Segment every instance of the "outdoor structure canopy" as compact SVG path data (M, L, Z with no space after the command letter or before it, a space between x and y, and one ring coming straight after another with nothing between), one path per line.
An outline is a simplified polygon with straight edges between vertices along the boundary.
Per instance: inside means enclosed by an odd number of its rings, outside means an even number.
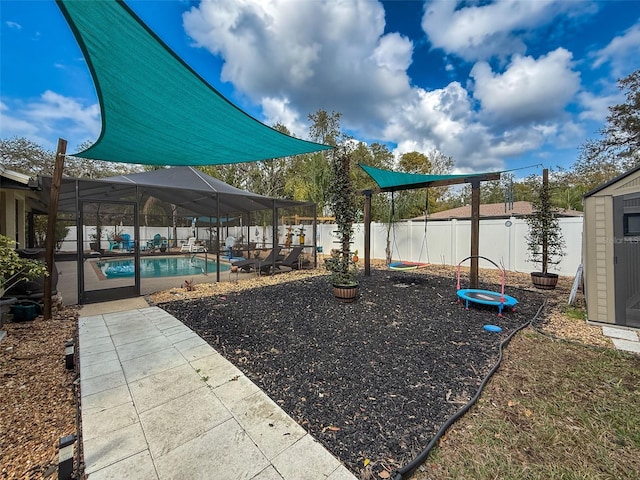
M220 218L221 223L226 223L226 217L230 215L272 209L315 205L313 203L268 197L233 187L192 167L175 167L99 179L87 179L63 178L59 194L58 210L64 212L74 212L77 208L77 200L85 201L89 200L106 202L127 199L138 200L144 196L151 196L176 206L199 216ZM50 176L39 177L41 189L39 193L40 204L33 207L38 211L46 211L52 180Z
M366 190L362 192L365 196L364 214L365 232L365 275L370 275L371 199L373 193L401 191L403 190L470 183L472 187L471 220L471 253L470 284L471 288L478 288L479 223L480 217L480 181L500 180L501 172L473 174L431 175L396 172L360 164L359 165L374 181L378 185L377 189Z
M70 26L85 57L95 84L102 115L102 128L100 137L92 146L74 156L118 162L158 165L208 165L247 162L297 155L332 148L327 146L291 137L268 127L234 106L182 60L121 0L97 1L57 0L58 5Z
M389 192L428 187L447 186L465 183L471 183L475 180L479 181L496 180L500 178L500 172L491 173L469 174L449 174L443 175L419 174L400 172L377 168L362 164L358 164L375 182L379 188L376 192Z
M210 228L215 228L215 239L223 238L220 229L229 223L231 216L239 220L243 215L262 211L271 212L273 220L271 233L275 243L278 238L278 210L299 207L309 207L316 218L316 203L267 197L233 187L192 167L176 167L100 179L62 178L59 184L57 211L74 213L77 230L76 244L77 250L78 293L80 303L140 295L140 276L136 269L135 284L127 287L100 290L98 294L87 293L83 285L84 274L83 265L87 257L84 247L86 243L83 221L85 204L126 204L135 206L135 213L131 213L134 246L137 247L140 239L140 222L138 213L145 201L151 197L161 200L176 207L182 217L188 216L191 222L195 217ZM50 204L49 197L55 186L54 177L42 176L38 178L39 188L32 208L34 212L45 212ZM216 281L220 281L220 251L217 247L215 253L217 263ZM140 249L134 248L131 254L139 266ZM316 224L314 220L312 239L316 238Z

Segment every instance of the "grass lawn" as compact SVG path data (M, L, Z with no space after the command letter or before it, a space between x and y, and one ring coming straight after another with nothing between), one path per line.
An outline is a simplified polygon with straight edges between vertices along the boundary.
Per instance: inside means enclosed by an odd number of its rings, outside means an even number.
M503 364L488 385L477 404L449 429L423 465L415 473L411 480L470 479L640 479L640 358L610 349L595 348L554 340L528 328L515 337L506 350Z

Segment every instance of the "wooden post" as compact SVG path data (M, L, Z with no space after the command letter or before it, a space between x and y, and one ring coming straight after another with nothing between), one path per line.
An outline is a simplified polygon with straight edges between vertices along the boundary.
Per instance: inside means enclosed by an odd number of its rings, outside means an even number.
M542 272L547 275L548 269L548 263L549 257L548 253L549 237L548 233L549 229L548 215L545 215L542 232L543 232L542 239ZM549 212L550 206L550 202L548 186L549 179L548 178L548 169L544 168L543 171L541 199L542 199L542 210L545 212Z
M371 223L371 208L372 190L366 190L363 192L364 194L364 252L365 276L371 276L370 255Z
M475 179L471 181L472 190L471 201L471 249L470 288L477 289L479 284L479 270L478 266L479 262L478 256L479 254L479 239L480 217L480 180Z
M55 231L60 190L64 165L64 158L66 153L67 143L65 139L59 138L51 186L45 249L45 261L49 275L44 278L44 305L43 318L47 320L52 318L52 278L54 263ZM78 252L81 256L84 252Z

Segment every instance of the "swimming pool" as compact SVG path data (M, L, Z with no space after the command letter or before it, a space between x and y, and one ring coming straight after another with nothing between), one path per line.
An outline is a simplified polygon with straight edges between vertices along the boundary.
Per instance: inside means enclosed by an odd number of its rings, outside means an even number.
M205 263L204 259L196 257L186 256L175 256L173 257L158 257L140 258L140 277L145 278L168 277L200 274L204 273ZM102 272L108 278L116 278L134 276L134 259L120 260L110 259L106 259L100 266ZM216 273L217 265L215 261L209 260L207 263L207 273ZM221 262L220 267L220 271L226 271L230 270L230 265Z

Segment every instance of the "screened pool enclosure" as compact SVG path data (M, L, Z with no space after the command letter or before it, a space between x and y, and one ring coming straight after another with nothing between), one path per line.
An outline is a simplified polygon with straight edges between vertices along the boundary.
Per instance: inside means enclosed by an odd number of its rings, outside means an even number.
M221 273L228 271L231 259L262 256L277 245L285 247L293 243L304 245L306 254L316 266L316 204L266 197L233 187L192 167L176 167L102 179L63 178L59 194L59 221L65 221L75 232L78 304L140 296L141 283L154 276L153 271L141 275L141 258L158 257L158 262L144 262L157 270L159 276L174 275L186 279L198 275L207 275L212 282L221 280ZM40 177L39 199L41 206L35 210L46 211L52 181L51 177ZM306 234L291 238L291 231L299 232L301 226L283 223L296 216L314 219L304 227ZM171 271L171 265L178 264L174 257L184 257L189 265L179 272ZM169 269L169 273L162 273L162 268ZM174 261L159 261L173 257Z

